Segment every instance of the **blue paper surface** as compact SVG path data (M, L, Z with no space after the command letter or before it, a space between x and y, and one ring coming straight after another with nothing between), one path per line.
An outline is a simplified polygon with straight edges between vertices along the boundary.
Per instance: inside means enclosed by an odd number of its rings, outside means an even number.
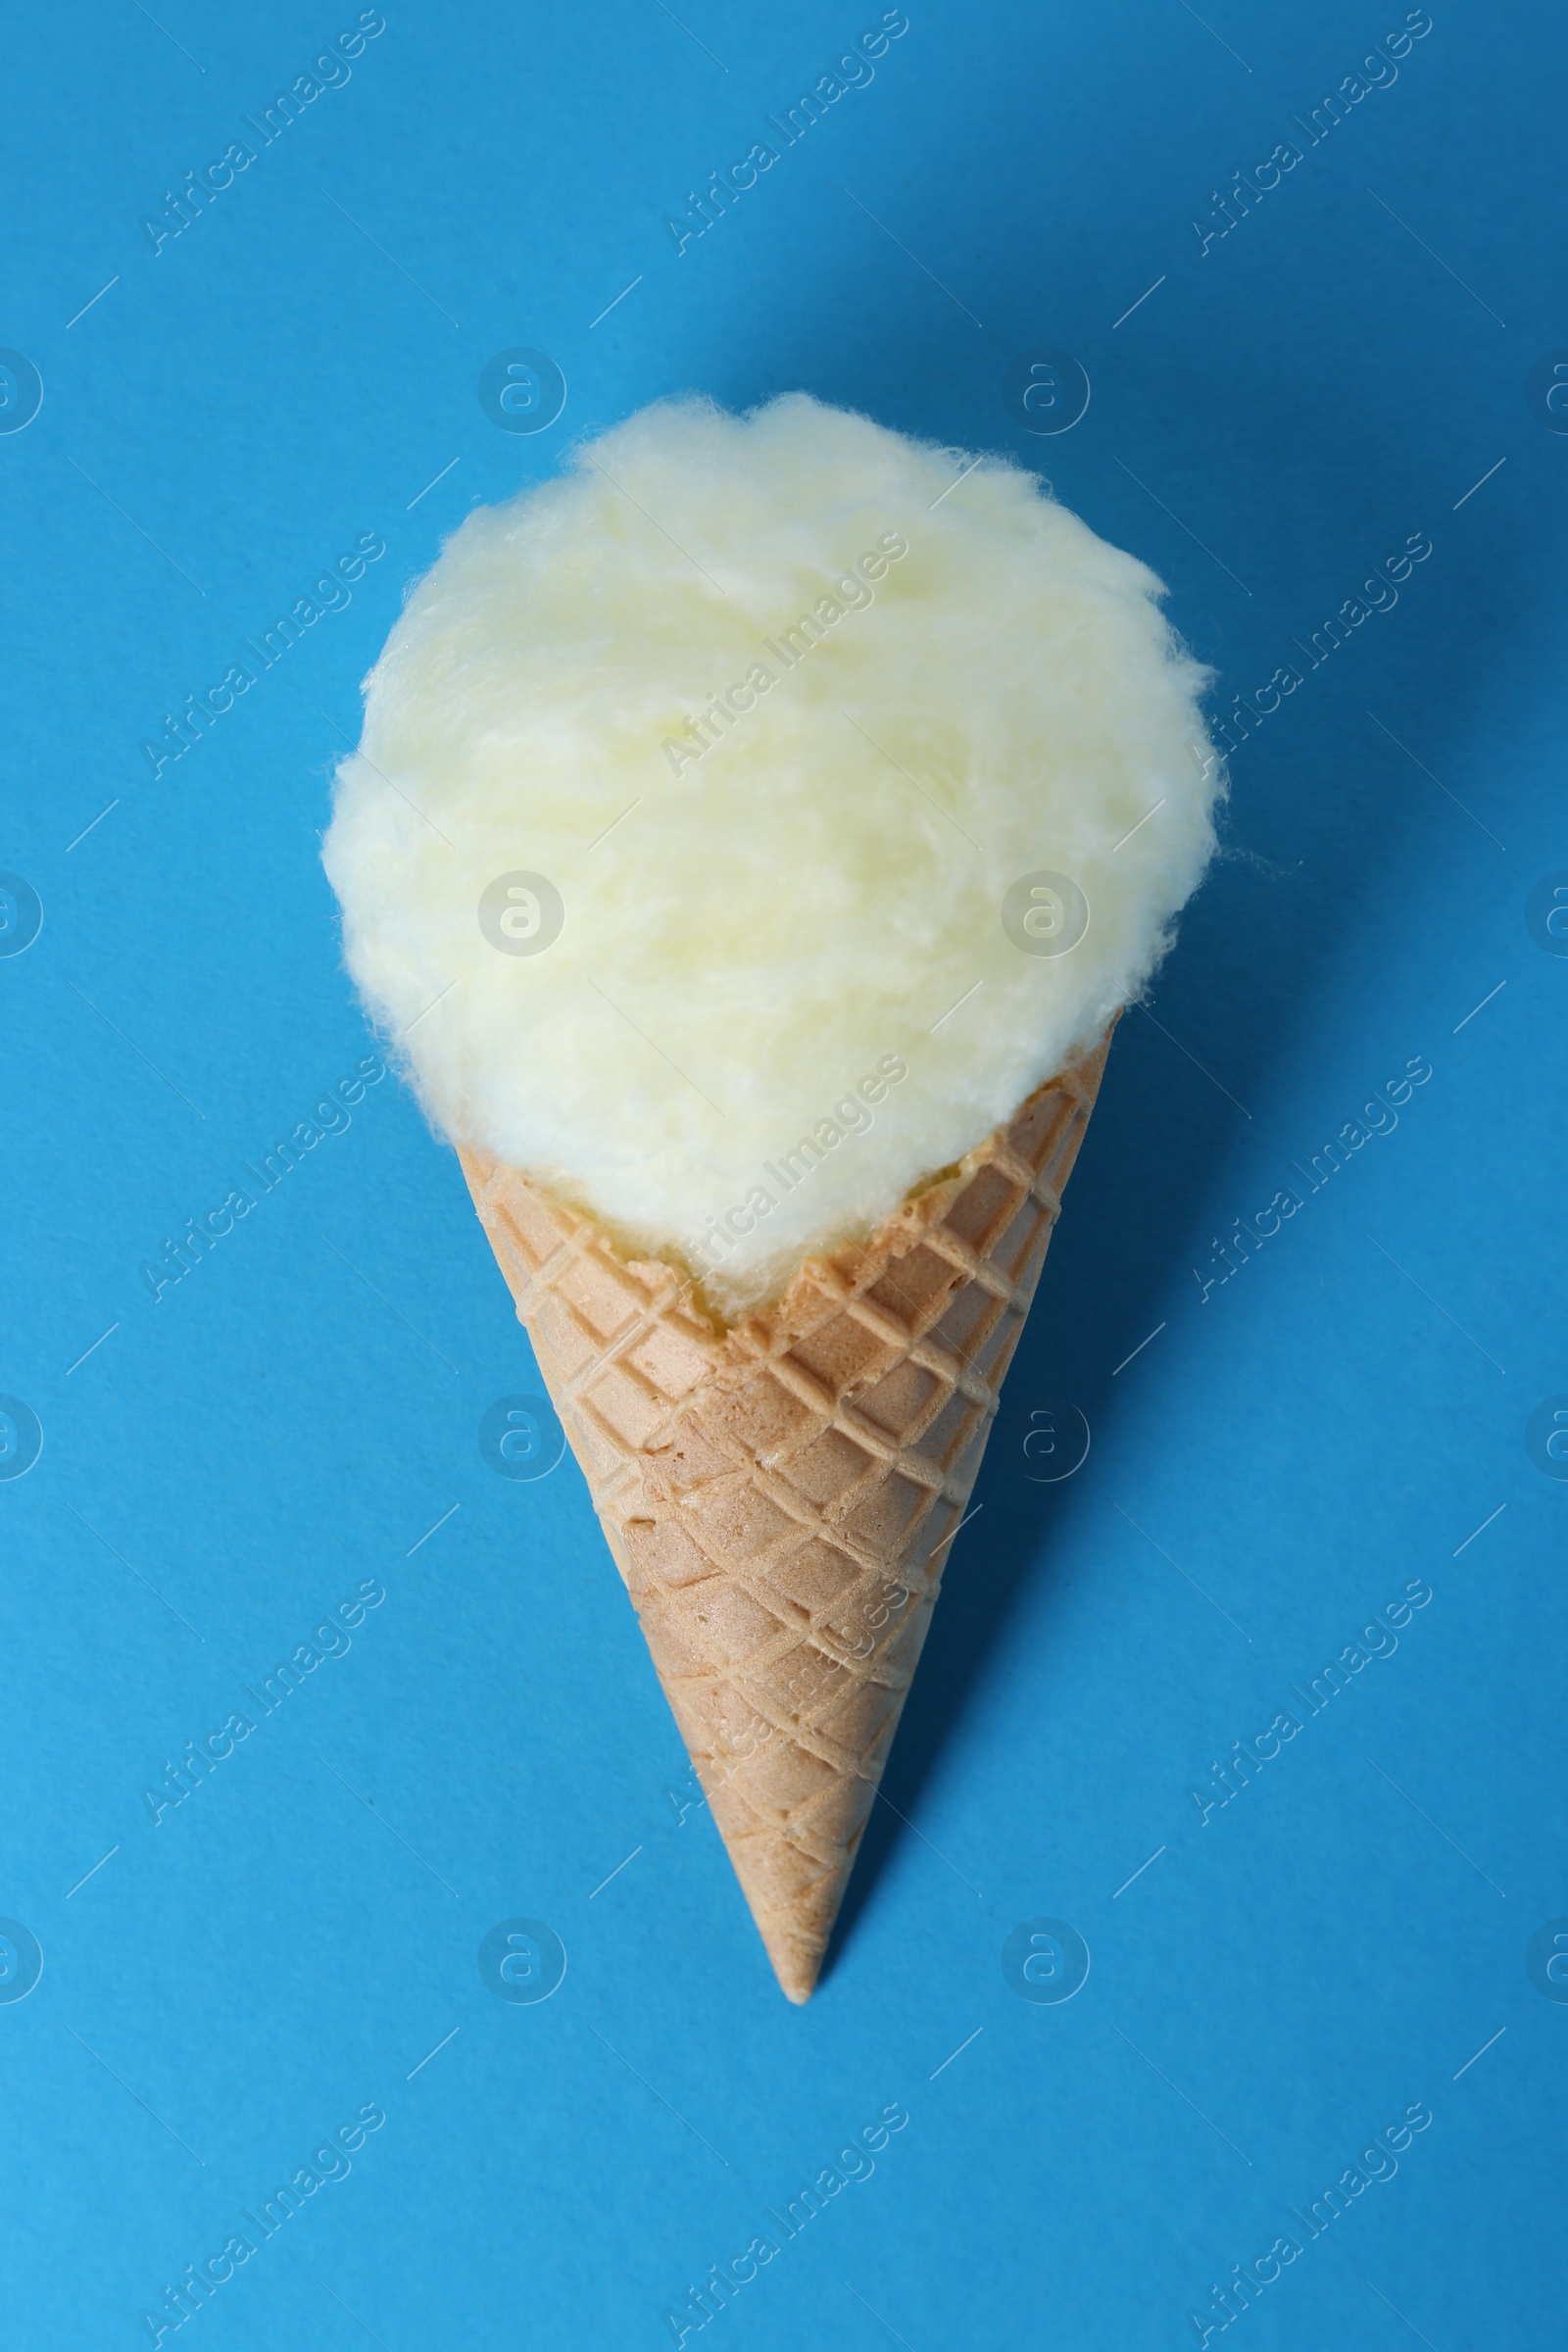
M10 520L0 1011L8 1070L0 1449L7 1713L0 2055L10 2163L3 2333L19 2346L447 2347L1071 2347L1474 2348L1557 2340L1568 1950L1562 1686L1568 1396L1561 1182L1568 954L1562 653L1568 328L1561 302L1560 24L1545 8L917 8L865 65L901 12L683 2L598 10L68 5L10 15L0 486ZM1007 450L1162 575L1235 744L1224 851L1147 1006L1126 1016L822 1985L804 2012L779 1995L569 1456L539 1477L505 1476L496 1429L541 1383L451 1155L372 1059L318 858L330 773L402 594L471 506L551 474L570 437L679 389L741 407L797 386L968 452ZM701 231L692 201L760 145L777 157ZM288 643L266 637L341 557L353 583Z

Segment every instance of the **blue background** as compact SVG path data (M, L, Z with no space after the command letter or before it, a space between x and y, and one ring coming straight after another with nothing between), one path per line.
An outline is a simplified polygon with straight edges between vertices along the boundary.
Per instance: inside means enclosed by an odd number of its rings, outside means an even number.
M910 2122L710 2325L739 2346L1152 2348L1197 2341L1188 2318L1413 2102L1432 2125L1234 2324L1255 2347L1544 2344L1561 2317L1564 2006L1526 1976L1526 1939L1564 1911L1562 1485L1526 1451L1530 1412L1568 1386L1561 1187L1565 960L1525 918L1532 886L1563 867L1563 436L1525 378L1568 338L1560 261L1561 35L1546 9L1446 7L1397 69L1206 253L1192 226L1404 17L1376 5L930 9L710 233L677 252L663 224L881 14L688 0L572 12L396 5L352 71L156 256L140 226L357 13L162 4L10 12L4 341L40 370L42 411L0 448L10 538L2 864L41 895L42 934L0 969L8 1147L0 1383L42 1422L42 1457L1 1491L7 1711L1 1907L42 1944L42 1981L1 2011L7 2342L34 2348L148 2342L140 2316L367 2101L386 2124L217 2294L199 2325L210 2346L636 2347L891 2101ZM1171 584L1171 614L1230 698L1258 689L1412 532L1434 553L1238 750L1223 852L1148 1008L1126 1017L828 1970L804 2013L778 1995L571 1462L533 1484L496 1477L475 1441L485 1409L538 1378L451 1155L390 1080L156 1303L140 1271L368 1054L318 856L330 776L402 593L468 509L552 472L570 437L684 388L739 408L797 385L963 450L1009 450ZM363 533L388 553L185 757L157 776L140 748ZM368 1577L386 1592L355 1637L156 1827L140 1793ZM1203 1817L1190 1793L1413 1578L1432 1601L1230 1804ZM486 361L516 344L550 353L569 387L561 420L532 439L498 430L475 397ZM475 1958L489 1929L525 1914L561 1936L567 1977L542 2006L493 1998ZM1042 439L1001 401L1007 364L1042 344L1075 355L1094 394L1074 430ZM1036 1916L1070 1922L1094 1960L1065 2005L1016 1998L1001 1947ZM1314 1193L1296 1172L1414 1056L1433 1071L1386 1132ZM1294 1184L1301 1209L1206 1299L1216 1239ZM1053 1486L1023 1443L1054 1401L1088 1417L1089 1460Z

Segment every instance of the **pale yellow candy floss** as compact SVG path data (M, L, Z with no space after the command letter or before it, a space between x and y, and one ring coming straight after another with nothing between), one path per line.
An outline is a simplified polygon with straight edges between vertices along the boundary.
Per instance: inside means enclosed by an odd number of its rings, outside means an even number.
M339 768L324 864L342 905L347 966L438 1130L531 1174L597 1214L634 1250L681 1263L726 1315L762 1301L809 1251L867 1234L923 1177L958 1159L1143 989L1210 856L1220 772L1197 702L1206 681L1158 612L1159 583L1010 464L922 444L794 394L741 420L697 400L660 404L575 451L565 475L468 517L414 591L368 684L364 743Z

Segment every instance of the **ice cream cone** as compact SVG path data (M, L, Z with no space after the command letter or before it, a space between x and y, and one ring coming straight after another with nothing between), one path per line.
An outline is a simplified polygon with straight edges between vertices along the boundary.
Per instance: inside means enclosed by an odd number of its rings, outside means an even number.
M628 1259L599 1223L477 1150L460 1152L467 1183L637 1612L658 1673L783 1990L797 2004L811 1993L927 1631L949 1545L966 1511L998 1402L1102 1072L1110 1037L1037 1090L952 1171L906 1201L867 1242L807 1258L777 1301L729 1326L703 1312L688 1279L663 1263Z

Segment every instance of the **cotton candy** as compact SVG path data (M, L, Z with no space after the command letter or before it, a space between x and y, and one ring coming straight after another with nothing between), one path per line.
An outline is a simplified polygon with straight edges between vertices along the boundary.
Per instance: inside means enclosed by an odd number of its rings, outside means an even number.
M467 517L412 594L368 682L362 746L340 764L323 858L341 905L347 969L438 1132L523 1170L605 1222L630 1255L660 1256L693 1274L713 1310L730 1318L767 1299L807 1254L866 1234L921 1181L956 1161L1145 988L1210 856L1221 772L1198 704L1207 681L1160 614L1161 584L1009 462L926 445L796 393L739 418L696 398L661 403L576 449L564 475Z

